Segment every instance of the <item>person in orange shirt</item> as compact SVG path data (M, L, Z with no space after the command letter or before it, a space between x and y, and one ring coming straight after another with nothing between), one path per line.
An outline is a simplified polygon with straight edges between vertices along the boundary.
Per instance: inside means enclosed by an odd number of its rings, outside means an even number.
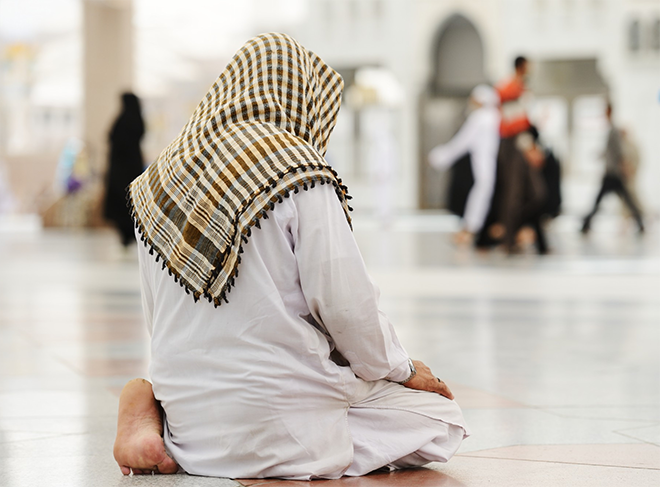
M488 228L488 233L491 238L504 243L507 253L515 252L518 233L527 223L525 215L534 213L536 209L542 207L546 195L542 184L534 184L537 169L529 156L530 151L528 150L531 124L527 116L525 104L526 81L529 70L529 62L524 56L518 56L514 61L515 71L514 76L496 86L501 102L500 145L498 157L498 177L496 195L494 203L496 210L496 222ZM545 243L540 246L545 249Z
M511 79L504 81L496 86L501 102L502 117L500 127L500 134L503 139L515 136L529 129L530 124L523 101L525 101L523 95L527 92L526 81L529 70L529 62L524 56L518 56L515 60L514 64L515 68L515 74Z

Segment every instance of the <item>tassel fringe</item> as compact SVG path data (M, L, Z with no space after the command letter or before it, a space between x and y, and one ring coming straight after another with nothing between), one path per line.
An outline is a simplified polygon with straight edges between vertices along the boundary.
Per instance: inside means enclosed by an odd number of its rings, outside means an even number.
M195 303L202 297L217 307L224 303L228 303L228 295L235 284L239 273L238 267L241 262L241 256L244 252L243 245L247 244L252 233L252 228L261 229L260 219L269 219L268 210L273 210L276 203L282 203L284 199L290 197L290 193L298 194L301 189L305 191L315 187L317 182L321 185L332 184L339 199L343 202L352 199L347 188L332 167L321 164L317 166L312 166L303 165L289 169L286 173L282 172L278 173L280 180L289 173L306 172L310 169L328 170L335 177L325 177L321 175L311 175L301 182L289 188L273 194L267 200L264 208L257 212L256 217L243 228L240 233L237 258L229 277L217 297L210 294L210 287L220 273L232 247L228 246L227 250L217 256L214 265L214 269L202 290L197 290L172 267L170 262L161 250L147 235L144 228L137 215L129 188L127 188L127 204L136 229L140 236L140 240L149 250L150 255L156 254L156 262L162 261L162 269L167 271L184 290L187 294L192 295ZM263 191L268 195L274 190L279 181L269 181L269 185L264 187ZM235 241L239 233L238 227L241 215L239 214L234 224L234 236L231 240ZM351 218L347 215L348 222L352 229ZM352 206L345 204L349 211L353 211ZM249 201L244 207L249 207Z

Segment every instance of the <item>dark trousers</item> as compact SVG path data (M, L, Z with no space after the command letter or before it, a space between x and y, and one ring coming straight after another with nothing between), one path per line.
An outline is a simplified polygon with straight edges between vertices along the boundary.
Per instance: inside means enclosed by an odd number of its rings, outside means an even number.
M505 226L506 234L504 242L508 251L512 251L515 245L517 232L524 225L531 225L537 235L537 247L542 254L548 251L540 220L542 212L547 196L547 190L541 174L537 169L530 167L523 155L515 146L515 138L501 140L498 162L498 181L501 186L500 201L498 202L499 216L498 220Z
M601 187L595 202L594 207L590 213L585 217L582 231L585 232L590 229L591 220L598 211L600 203L604 196L611 192L615 192L629 209L638 224L640 231L644 229L640 210L636 206L621 177L614 174L606 174L603 179Z

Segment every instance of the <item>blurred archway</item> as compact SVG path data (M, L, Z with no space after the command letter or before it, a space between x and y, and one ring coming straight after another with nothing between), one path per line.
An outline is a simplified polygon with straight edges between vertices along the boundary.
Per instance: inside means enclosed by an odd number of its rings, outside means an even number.
M484 71L484 50L481 36L473 23L463 15L455 14L446 19L438 28L430 47L432 70L427 87L420 97L420 143L419 172L420 178L419 207L424 209L445 207L446 175L430 168L427 163L427 155L435 145L448 141L458 129L465 118L465 110L470 92L477 84L486 82Z

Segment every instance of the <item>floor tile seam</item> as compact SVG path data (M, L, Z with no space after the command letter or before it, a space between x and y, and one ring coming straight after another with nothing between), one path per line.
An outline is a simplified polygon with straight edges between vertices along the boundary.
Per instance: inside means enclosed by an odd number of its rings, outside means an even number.
M21 440L9 440L0 442L0 446L12 446L16 445L35 441L48 440L70 436L74 436L78 434L71 434L68 433L64 434L48 434L34 438L25 439Z
M77 394L87 396L107 392L106 379L113 379L113 377L78 377L66 376L62 377L42 376L31 376L27 379L23 376L15 376L14 380L31 380L38 381L34 384L27 383L24 387L20 388L15 384L8 384L4 388L2 382L9 379L0 376L0 395L53 394L53 393L70 394ZM38 382L45 380L52 381L60 381L42 388ZM118 379L123 378L119 375Z
M630 429L638 429L645 428L652 425L660 424L660 422L653 420L638 420L625 418L605 417L593 417L589 418L577 416L565 415L558 415L558 417L569 419L583 420L588 421L615 421L629 423L647 423Z
M33 336L33 333L27 330L20 326L14 326L10 325L10 328L16 332L18 336L22 338L31 345L37 347L35 348L42 349L45 353L44 345L37 337Z
M109 355L102 356L97 358L91 359L87 357L82 358L78 361L85 362L85 365L100 365L107 364L111 367L118 363L124 362L132 365L138 363L148 363L144 353L140 354L136 354L133 356L118 356L114 357ZM52 355L66 363L72 364L75 362L69 359L68 359L61 353L57 352ZM84 348L94 348L92 347L87 347L83 345ZM107 345L107 342L102 345Z
M617 408L660 408L660 404L655 403L653 404L633 404L635 405L627 404L597 405L584 405L580 404L574 405L553 406L537 405L530 407L540 408L563 409L594 409Z
M85 374L84 370L80 369L71 363L52 353L50 355L55 361L59 363L72 372L80 377L85 378L95 377L93 376L89 376Z
M647 428L652 426L656 426L660 425L660 421L649 421L647 425L641 426L637 426L633 428L625 428L617 429L616 432L620 432L619 433L627 431L635 431L641 429Z
M0 443L0 444L4 444L13 443L11 444L39 441L47 439L59 438L79 436L83 436L87 435L90 436L95 435L95 433L88 432L84 433L59 433L47 434L42 437L25 439L23 440L11 440L4 442Z
M450 382L454 388L459 389L463 387L470 389L479 393L486 394L490 395L502 400L508 401L515 404L515 406L506 407L506 409L520 409L541 408L545 406L537 406L529 405L525 403L520 401L501 394L496 392L491 392L485 389L470 386L462 383L458 381L450 381ZM483 408L471 408L474 409L494 409L492 408L485 407ZM502 409L501 407L496 409Z
M660 447L660 443L657 443L640 438L630 435L623 433L620 431L613 431L613 433L617 434L626 438L635 440L641 443L650 445L658 447Z
M63 433L50 431L38 430L14 429L4 429L0 428L0 433L29 433L33 434L56 435L77 435L82 434L93 433L91 431L77 432Z
M17 430L11 431L5 430L1 433L27 433L37 435L43 435L36 438L30 438L22 440L8 440L0 442L0 444L9 443L13 443L29 441L39 440L43 439L65 437L71 436L90 435L98 434L95 432L50 432Z
M651 423L656 424L660 423L660 419L652 418L628 418L613 416L596 416L590 417L571 414L567 414L557 411L552 411L552 409L548 409L540 408L552 414L561 418L574 419L586 420L609 421L621 421L625 423ZM641 429L645 426L640 426ZM533 409L539 409L538 407Z
M596 467L619 468L639 470L645 470L660 471L660 466L656 467L641 467L625 465L616 465L592 463L579 462L557 461L537 459L532 459L486 456L482 455L460 454L456 454L455 457L470 458L474 458L498 460L520 461L524 462L537 463L560 464L569 465L578 465Z
M645 423L637 428L644 428L650 426L648 425L660 424L660 420L650 419L642 419L620 418L595 418L578 416L552 411L553 408L534 406L530 406L530 408L547 413L560 418L583 420L588 421L616 421L636 423Z
M655 404L609 404L605 405L599 404L590 405L578 404L574 405L556 406L531 406L534 407L556 409L596 409L619 408L660 408L660 402Z
M68 370L80 377L86 378L85 374L62 359L47 348L47 343L42 342L34 332L17 327L11 327L16 329L17 334L22 337L39 351L43 355L64 366Z
M461 399L459 396L457 402L463 411L492 411L515 410L527 410L533 408L528 408L517 406L514 407L510 406L497 406L481 407L465 406L461 404Z
M266 479L262 482L255 483L251 484L244 484L237 480L233 479L230 480L232 480L242 487L257 487L265 485L272 484L278 482L286 482L287 480L282 479L274 480L270 480Z
M97 389L96 393L105 387L103 379L95 383L96 378L74 378L69 375L61 376L42 376L44 375L29 376L30 380L47 380L51 382L47 385L42 387L27 383L21 388L15 384L8 384L13 387L2 388L3 381L16 380L23 380L28 376L18 375L13 375L6 377L0 374L0 393L35 392L71 392L80 391L82 383L84 387ZM54 382L55 380L61 382Z
M0 422L7 420L56 420L68 420L72 419L76 420L85 419L91 419L95 420L104 419L112 419L116 420L118 414L114 413L115 414L93 415L71 415L63 416L65 415L53 416L4 416L0 413Z

